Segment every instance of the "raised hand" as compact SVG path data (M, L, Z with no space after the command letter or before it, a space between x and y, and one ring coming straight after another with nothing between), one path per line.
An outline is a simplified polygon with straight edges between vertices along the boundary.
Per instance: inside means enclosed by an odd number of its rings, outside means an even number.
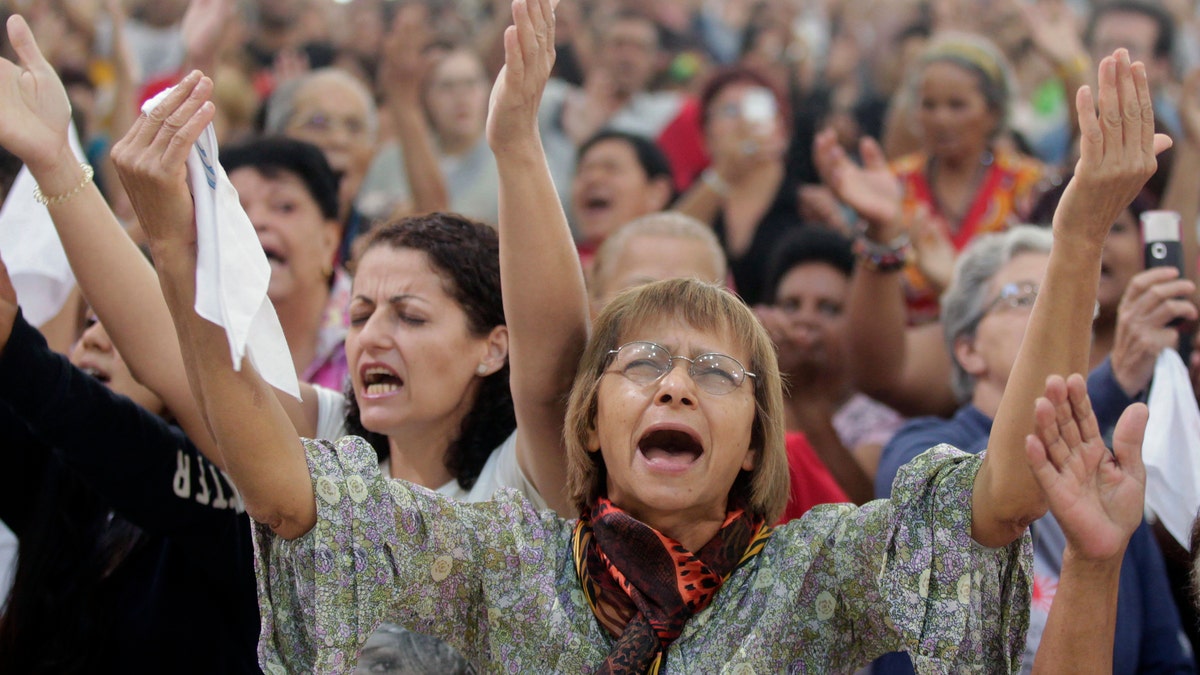
M867 137L862 138L860 149L863 165L856 164L838 144L835 130L827 129L817 135L814 142L814 161L823 182L830 187L838 198L856 211L868 224L868 233L872 238L889 239L900 232L888 232L891 236L885 236L881 231L897 224L901 216L903 191L899 182L888 166L882 150L876 141Z
M1081 133L1079 159L1053 220L1056 238L1067 238L1079 244L1102 246L1112 222L1131 202L1157 168L1156 155L1172 145L1168 136L1154 133L1154 117L1151 97L1144 63L1130 63L1128 50L1118 49L1113 56L1105 57L1099 66L1099 93L1094 101L1090 86L1081 87L1077 93L1076 105Z
M1114 430L1112 452L1105 446L1088 398L1084 379L1076 373L1065 381L1059 376L1048 377L1044 396L1035 403L1035 432L1026 438L1026 451L1032 470L1047 499L1050 508L1066 536L1069 548L1076 557L1087 560L1104 561L1123 555L1128 540L1142 519L1146 478L1141 456L1141 445L1149 412L1144 404L1131 405L1121 417Z
M228 34L230 22L235 19L237 9L233 0L191 0L181 22L181 33L189 65L195 68L214 68L222 40Z
M486 132L489 144L496 156L516 148L530 149L528 143L540 144L537 125L537 111L555 60L555 27L554 4L551 0L513 0L512 7L514 24L506 29L504 35L505 63L498 76L490 98Z
M69 158L69 163L78 164L70 150L67 135L71 109L65 90L56 72L43 55L25 19L18 14L8 18L7 27L9 39L19 60L19 65L0 57L0 144L24 161L35 174Z
M195 243L192 200L186 180L186 160L193 145L213 118L216 109L210 99L213 89L212 80L193 70L150 113L139 116L130 130L112 149L113 162L141 224L154 243L176 242L188 245Z
M380 68L380 83L384 87L389 103L414 108L420 108L422 85L430 65L423 52L429 41L428 10L422 3L412 3L399 9L383 42L382 57Z
M1081 57L1086 58L1087 52L1082 42L1078 17L1068 4L1062 0L1043 0L1035 3L1023 2L1013 3L1036 49L1043 53L1055 66L1061 66Z

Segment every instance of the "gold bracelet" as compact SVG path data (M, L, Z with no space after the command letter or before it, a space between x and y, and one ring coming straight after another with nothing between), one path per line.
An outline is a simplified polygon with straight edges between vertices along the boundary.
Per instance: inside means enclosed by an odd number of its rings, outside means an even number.
M42 193L40 186L35 185L33 195L36 202L48 206L53 206L61 204L72 198L93 181L94 175L94 170L92 166L85 162L81 162L79 167L83 170L84 178L80 184L68 192L59 195L48 197Z

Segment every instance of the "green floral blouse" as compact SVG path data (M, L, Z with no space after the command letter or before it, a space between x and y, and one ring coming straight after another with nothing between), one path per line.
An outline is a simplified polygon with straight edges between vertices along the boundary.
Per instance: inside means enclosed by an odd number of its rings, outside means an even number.
M454 646L483 673L591 673L602 663L613 642L592 615L580 591L568 544L573 522L536 510L514 491L504 490L490 502L464 503L380 474L373 449L361 439L347 436L336 443L305 441L318 507L318 522L308 534L288 542L258 524L255 538L262 625L259 656L266 672L352 673L361 646L381 622L390 621L439 638ZM1032 561L1028 535L1006 548L988 549L971 540L971 490L980 459L940 445L908 465L898 474L893 497L856 508L846 504L818 506L802 518L776 529L761 555L732 574L710 606L692 618L667 653L663 673L847 673L885 651L909 650L918 672L1012 672L1018 670L1028 621Z

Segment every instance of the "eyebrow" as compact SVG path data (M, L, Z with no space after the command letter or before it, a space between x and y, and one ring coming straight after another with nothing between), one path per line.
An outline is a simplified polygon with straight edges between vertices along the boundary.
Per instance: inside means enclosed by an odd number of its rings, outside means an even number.
M413 294L401 294L389 297L386 301L387 304L396 304L412 300L425 301L423 297ZM361 294L356 294L351 298L350 302L360 301L372 304L376 304L373 299Z

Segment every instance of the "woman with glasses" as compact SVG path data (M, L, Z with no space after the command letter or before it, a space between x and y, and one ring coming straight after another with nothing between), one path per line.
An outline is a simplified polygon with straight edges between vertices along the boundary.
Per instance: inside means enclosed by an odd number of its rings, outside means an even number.
M877 497L894 496L893 481L933 443L949 443L972 454L989 447L993 421L998 417L1005 392L1013 377L1019 350L1030 348L1025 338L1051 260L1053 234L1047 229L1020 225L1003 233L981 236L966 249L958 261L953 281L941 300L946 349L954 356L952 385L962 405L952 418L929 417L912 420L884 447L875 484ZM1172 598L1162 557L1149 527L1141 522L1129 543L1120 572L1115 639L1114 672L1127 673L1151 671L1191 672L1191 659L1185 648L1179 615ZM1033 573L1033 602L1023 662L1027 672L1039 647L1062 571L1065 534L1053 514L1031 523L1034 556ZM1081 378L1073 382L1080 394L1089 396L1099 431L1106 435L1132 400L1104 372L1095 372L1085 387ZM875 663L874 673L909 673L913 668L905 654L889 654Z
M899 481L897 500L822 508L775 530L772 523L787 497L781 422L782 395L774 348L749 308L725 291L690 279L649 284L619 296L600 315L584 352L567 407L568 493L579 518L567 521L507 491L488 503L456 502L380 473L373 453L359 438L303 445L253 368L229 369L212 328L195 315L190 304L195 293L187 196L181 187L160 194L161 202L134 199L152 225L155 254L190 372L230 470L258 527L263 643L259 646L266 670L347 672L365 639L384 618L442 636L479 667L525 672L847 671L882 650L904 645L931 669L1015 669L1024 630L1029 561L1022 555L1024 523L1044 513L1047 503L1039 488L1052 478L1092 498L1121 485L1137 493L1137 436L1145 415L1129 417L1121 428L1118 459L1104 466L1113 484L1095 481L1100 452L1077 473L1066 467L1068 456L1096 449L1094 434L1062 444L1030 412L1048 373L1081 369L1098 257L1109 206L1130 197L1153 170L1155 145L1148 105L1145 118L1107 114L1148 96L1142 67L1131 68L1127 58L1105 60L1100 97L1106 118L1122 119L1122 126L1102 130L1096 117L1083 116L1088 146L1075 189L1064 202L1059 234L1065 241L1042 287L1051 288L1032 316L1030 348L1021 357L1006 392L990 451L983 459L939 447L914 464ZM536 109L553 61L554 18L550 0L513 3L514 25L505 33L506 65L493 95L488 137L498 157L526 166L530 200L555 194L536 135ZM183 161L172 149L181 135L184 147L211 115L204 93L171 102L178 130L143 117L118 154L173 164ZM1110 558L1129 532L1122 526L1090 530L1116 534L1077 552L1082 562ZM1064 513L1068 523L1114 521L1096 498ZM1053 447L1052 461L1039 463L1038 479L1028 468L1025 443Z
M340 392L302 385L303 402L286 402L293 434L333 439L343 435L343 420L376 444L382 471L458 499L485 500L502 487L515 488L543 508L564 508L565 458L561 448L565 398L586 332L587 306L582 276L566 222L549 181L526 187L534 174L517 153L506 153L510 171L501 192L531 198L507 200L500 232L454 215L434 214L384 226L369 242L360 258L349 308L351 324L346 345L351 380L349 414ZM80 280L123 353L131 354L160 381L174 376L176 387L162 396L188 433L219 469L225 460L212 444L197 402L191 396L167 309L147 262L131 243L78 163L65 158L68 106L59 81L19 16L8 27L22 65L0 60L0 80L15 92L3 98L3 143L28 162L44 193L56 198L49 206ZM165 170L146 161L134 170L125 162L122 176L132 195L155 202L166 193L189 201L182 161ZM197 105L211 93L212 82L192 72L168 99L173 107L188 99ZM405 651L405 666L448 649L426 643ZM466 671L463 660L437 659L424 672ZM231 547L220 547L219 564L252 575L249 566L239 566ZM285 503L295 503L286 482L271 493ZM19 81L32 83L37 95L20 96ZM150 208L142 213L157 220L165 215ZM254 607L254 597L242 596L244 607ZM298 486L310 490L307 478Z

